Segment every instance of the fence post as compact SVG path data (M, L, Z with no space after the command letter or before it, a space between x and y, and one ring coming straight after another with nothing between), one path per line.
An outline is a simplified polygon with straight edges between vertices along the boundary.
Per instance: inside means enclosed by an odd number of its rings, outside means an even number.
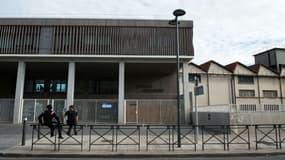
M22 128L22 146L25 146L26 136L26 124L27 118L25 117L23 121Z

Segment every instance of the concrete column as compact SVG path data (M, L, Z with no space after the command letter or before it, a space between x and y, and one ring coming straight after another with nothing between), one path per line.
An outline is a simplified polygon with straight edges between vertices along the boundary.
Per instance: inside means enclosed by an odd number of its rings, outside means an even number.
M183 65L183 84L184 104L185 120L186 123L190 123L191 118L190 117L191 112L190 109L190 97L189 93L190 89L189 78L188 73L189 75L189 66L187 62L184 62Z
M23 96L24 90L25 74L26 66L25 62L21 61L19 61L18 64L17 77L16 84L15 97L14 108L13 123L15 124L20 123L22 122L23 106Z
M74 101L74 94L75 78L75 62L69 62L68 73L68 80L67 91L67 95L66 108L67 110L69 105L73 105Z
M119 87L118 104L118 123L125 123L125 112L124 108L125 92L125 64L124 62L120 62L119 65L119 85L118 89Z

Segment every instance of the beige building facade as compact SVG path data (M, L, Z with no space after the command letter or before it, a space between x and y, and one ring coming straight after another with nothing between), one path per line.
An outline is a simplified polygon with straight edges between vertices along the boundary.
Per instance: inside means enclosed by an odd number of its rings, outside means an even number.
M198 86L203 86L204 94L197 96L197 106L212 106L235 105L241 105L243 109L256 110L264 110L264 104L266 109L274 109L274 106L284 104L285 75L284 67L282 68L280 74L263 65L259 64L254 65L248 67L241 63L237 62L232 63L224 66L214 61L210 61L203 64L199 65L192 63L189 64L189 80L190 86L189 90L190 96L190 100L192 100L191 106L192 108L195 104L194 88L195 84L194 77L196 76L198 80ZM259 107L263 104L263 109Z
M249 124L264 123L281 123L285 120L282 115L285 110L284 100L285 90L285 67L281 67L280 72L277 72L262 64L256 64L251 66L247 66L239 62L235 62L224 66L212 60L200 65L192 63L189 64L189 82L190 86L189 90L191 103L190 109L194 112L197 104L199 116L199 123L204 124L244 124L251 123ZM195 84L195 77L198 82L198 86L203 86L204 91L203 95L198 95L196 98L194 92ZM194 114L192 114L193 124L195 120Z

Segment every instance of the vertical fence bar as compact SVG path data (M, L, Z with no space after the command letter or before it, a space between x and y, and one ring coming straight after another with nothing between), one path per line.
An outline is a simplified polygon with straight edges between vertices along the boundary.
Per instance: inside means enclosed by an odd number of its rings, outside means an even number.
M257 135L257 125L253 125L255 126L255 134L256 146L256 151L258 148Z
M115 151L117 152L118 141L117 143L118 139L118 131L120 126L117 126L116 129L116 139L115 143L116 141L115 146Z
M200 126L202 127L202 151L204 151L204 126ZM196 127L198 127L197 125ZM198 136L197 134L196 136ZM197 141L197 138L196 139Z
M88 126L90 127L89 134L89 153L91 149L91 131L93 127L92 125Z
M282 143L281 134L281 129L282 125L279 124L278 127L279 141L279 148L281 149L282 148L281 143Z
M149 125L147 125L146 128L146 151L148 151L148 135Z
M81 151L83 151L83 126L81 124L80 129L81 127ZM75 127L75 126L74 125L74 127Z
M138 138L139 146L138 144L139 150L140 152L140 144L141 146L140 139L140 126L137 125L138 132L138 136L139 140Z
M222 126L223 134L224 148L225 151L226 149L226 134L228 135L228 133L226 133L227 131L225 128L227 126L224 125Z
M169 145L169 151L171 151L171 129L169 128L172 128L168 125L167 127L169 136L168 135L169 143L168 141ZM180 137L179 136L179 138L180 138Z
M230 125L226 126L227 136L227 150L229 150L229 133L231 130L230 126L228 126Z
M249 125L246 125L246 126L248 133L248 150L250 150L250 144L251 146L250 142L250 138Z
M275 136L276 142L276 149L279 149L278 143L278 139L277 132L278 131L276 125L274 125Z
M32 128L33 128L32 131L32 141L31 150L33 150L34 140L34 130L36 129L36 125L33 125Z
M114 125L111 126L112 132L112 151L114 151L114 129L115 131ZM116 139L117 141L117 138Z

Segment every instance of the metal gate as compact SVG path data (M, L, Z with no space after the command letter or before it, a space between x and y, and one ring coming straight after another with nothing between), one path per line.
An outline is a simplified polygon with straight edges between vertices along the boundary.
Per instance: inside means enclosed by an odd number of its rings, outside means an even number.
M171 100L126 100L126 122L129 123L161 123L159 124L175 123L177 120L177 101L175 100L169 99ZM183 124L184 120L184 108L182 104L181 107L181 121Z
M28 118L26 119L30 122L37 122L38 116L45 110L47 105L50 104L53 106L53 109L61 119L62 113L66 110L64 109L65 105L65 99L24 99L23 114L23 118Z
M80 122L86 122L105 123L117 123L118 121L118 101L114 99L77 99L73 101L75 102L74 103L77 108Z

